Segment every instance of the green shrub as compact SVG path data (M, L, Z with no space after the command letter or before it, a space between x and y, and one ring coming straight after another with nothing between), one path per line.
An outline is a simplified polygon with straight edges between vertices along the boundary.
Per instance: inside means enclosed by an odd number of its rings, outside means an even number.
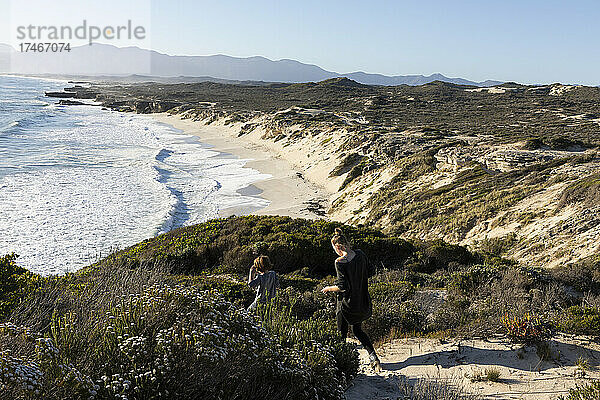
M437 400L441 399L448 400L481 400L481 396L477 394L472 394L469 389L464 383L462 379L454 377L450 379L438 379L434 378L424 378L410 379L404 378L399 386L402 396L398 398L405 400Z
M456 265L469 265L478 261L477 257L470 252L463 246L445 243L441 240L436 240L429 242L422 242L417 244L417 257L419 261L415 268L416 272L420 272L431 273L439 269L448 269L449 266Z
M577 358L576 364L578 369L582 371L588 371L592 369L592 366L588 358L584 358L581 356Z
M483 265L475 265L464 270L453 273L448 284L448 288L463 294L471 294L477 288L484 284L488 283L492 280L500 276L499 269L497 266Z
M378 341L414 334L423 331L425 323L425 317L415 304L409 301L399 303L392 301L388 302L373 302L373 315L363 323L365 330L373 341Z
M9 323L1 323L0 328L0 392L8 398L16 399L53 398L59 399L68 398L78 398L95 399L100 388L90 377L82 373L67 361L52 339L43 337L30 331L29 329Z
M471 382L499 382L500 380L501 372L499 368L495 367L488 367L483 372L480 370L476 370L470 378Z
M584 386L578 386L574 389L570 389L567 397L561 396L559 400L596 400L600 398L600 381L596 381Z
M495 367L485 368L485 374L487 381L492 382L499 382L501 373L499 368Z
M142 266L159 261L177 273L194 273L222 266L221 272L246 273L254 258L260 254L268 255L274 263L275 269L278 273L287 273L307 268L311 275L321 276L335 273L333 265L335 254L331 248L330 239L334 231L340 224L321 220L315 221L272 216L246 216L212 220L201 224L178 229L145 241L115 254L101 262L107 265L117 262L127 262L133 266ZM354 247L362 249L376 266L383 264L389 267L400 267L413 253L413 246L402 238L388 237L374 229L343 226L344 231L353 242Z
M315 290L300 292L292 287L288 287L279 292L279 300L281 305L289 307L293 316L298 319L303 320L315 317L332 321L335 316L335 300L334 296L322 294L319 289L327 285L321 283Z
M314 363L313 367L321 372L322 376L320 377L322 388L317 388L320 397L328 397L325 391L327 387L334 388L354 377L358 371L358 355L353 345L345 342L338 333L332 319L312 318L300 320L293 316L292 309L276 299L269 303L259 307L258 311L263 325L267 331L277 337L284 347L291 346L305 353L311 349L322 349L323 353L320 358L309 357L309 363ZM324 382L332 379L331 370L337 375L339 381Z
M471 324L475 318L473 311L469 310L470 302L469 300L461 296L457 296L449 295L447 299L427 318L427 322L426 329L429 331L443 331L455 329L462 326ZM469 331L471 331L471 327L468 327Z
M202 274L200 275L177 275L172 278L173 283L181 284L188 287L192 286L200 290L215 290L227 300L239 306L246 307L255 299L255 291L249 287L246 281L237 281L234 277L227 275L210 275Z
M0 320L3 320L17 303L24 297L28 290L37 279L37 276L24 269L16 264L17 255L13 253L0 257Z
M591 292L595 294L600 294L600 262L592 257L590 259L574 264L569 264L552 269L551 272L553 278L581 292Z
M410 282L400 281L393 282L377 282L370 285L369 292L374 302L400 302L408 300L412 298L415 292L415 287Z
M505 329L506 334L510 340L516 343L529 343L527 344L542 342L548 338L549 334L548 330L545 324L537 317L526 314L523 316L515 316L513 317L506 315L500 320Z
M292 287L297 290L302 291L309 291L314 289L317 285L318 281L314 279L299 276L287 275L281 275L279 278L280 284L283 289L288 287Z
M556 322L558 329L567 333L590 335L600 335L600 309L593 307L573 306L566 309Z
M13 340L0 340L0 382L12 398L45 398L52 399L75 398L110 398L133 399L172 398L223 398L252 399L269 397L303 399L342 399L344 378L355 373L358 361L352 347L341 343L323 321L297 321L294 328L282 325L267 332L255 318L222 298L218 293L161 284L149 287L141 293L123 297L116 305L80 314L75 312L55 313L47 337L10 324L0 326L0 334L9 335ZM30 348L28 352L21 342L24 335ZM274 321L269 327L279 326Z
M517 242L517 238L515 233L511 233L503 237L487 238L477 243L478 250L488 255L498 256L504 253L508 250Z

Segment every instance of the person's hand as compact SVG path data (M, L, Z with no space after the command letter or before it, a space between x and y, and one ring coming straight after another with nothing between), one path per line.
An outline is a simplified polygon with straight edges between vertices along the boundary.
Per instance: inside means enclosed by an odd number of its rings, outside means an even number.
M331 286L327 286L325 287L320 291L323 293L327 293L331 291L332 291L332 287Z

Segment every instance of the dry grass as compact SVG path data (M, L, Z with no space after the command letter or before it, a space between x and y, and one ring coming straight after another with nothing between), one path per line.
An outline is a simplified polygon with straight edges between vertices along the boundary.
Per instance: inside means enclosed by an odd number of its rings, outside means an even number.
M420 378L413 383L409 383L405 381L400 385L400 388L405 400L438 400L442 399L447 400L478 400L482 398L478 395L469 393L459 379L449 380L444 380L437 378Z

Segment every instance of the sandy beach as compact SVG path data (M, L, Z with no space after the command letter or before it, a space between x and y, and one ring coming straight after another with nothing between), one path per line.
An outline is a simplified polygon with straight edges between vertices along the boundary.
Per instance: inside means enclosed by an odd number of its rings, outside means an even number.
M331 194L325 189L305 179L302 173L293 168L290 162L276 154L273 150L255 143L237 137L237 131L229 127L218 124L207 125L200 121L194 121L190 119L182 119L177 115L171 115L167 113L157 113L150 116L161 123L170 125L186 134L197 136L202 143L212 146L214 150L248 160L245 166L272 176L237 191L241 194L251 196L259 196L269 201L269 207L257 210L251 210L240 207L227 208L220 211L220 216L243 215L252 213L258 215L278 215L312 219L325 218L324 212L327 208L328 200Z

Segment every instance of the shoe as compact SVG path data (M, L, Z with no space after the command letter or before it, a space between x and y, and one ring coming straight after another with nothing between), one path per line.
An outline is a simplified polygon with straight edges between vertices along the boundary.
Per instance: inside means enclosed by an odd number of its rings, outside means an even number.
M376 372L378 373L382 370L379 358L378 357L374 351L373 353L369 354L369 359L371 368Z

